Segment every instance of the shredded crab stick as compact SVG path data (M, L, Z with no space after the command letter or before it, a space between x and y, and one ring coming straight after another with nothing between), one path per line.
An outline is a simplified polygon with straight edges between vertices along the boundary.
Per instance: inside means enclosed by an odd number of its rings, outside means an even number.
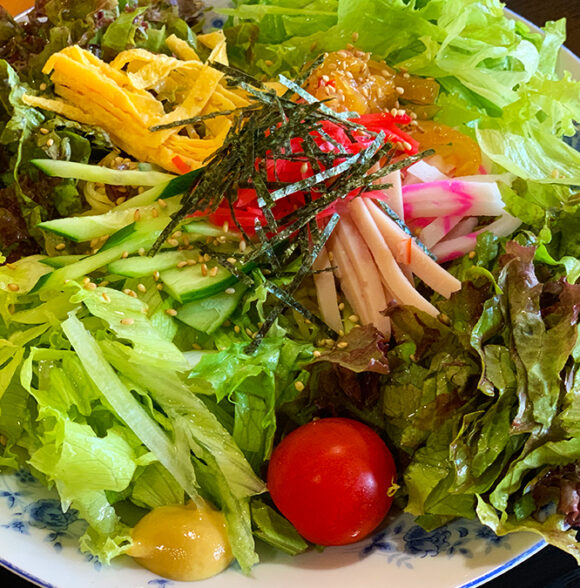
M373 253L374 259L382 278L383 283L392 294L396 301L400 303L414 306L434 316L439 314L436 308L423 297L419 293L406 277L396 261L392 250L386 242L377 225L362 199L358 198L349 203L349 212L359 231L369 248ZM408 237L406 242L413 241ZM347 220L342 217L340 222Z
M385 309L388 303L380 279L376 274L376 268L371 266L370 274L375 274L371 280L375 289L374 292L370 292L368 286L368 277L361 279L361 263L356 260L356 255L350 246L353 245L344 234L344 226L342 218L334 230L329 242L329 251L332 255L332 263L346 298L356 314L360 317L362 324L373 324L388 337L390 336L390 320L379 313ZM368 264L368 259L373 258L359 235L354 245L360 255L361 251ZM375 300L374 305L370 296Z
M500 216L503 212L503 204L500 191L495 183L483 182L465 182L458 180L448 180L439 182L433 182L407 185L402 188L403 194L405 218L415 219L424 217L457 216Z
M452 231L458 224L462 220L462 216L444 216L435 219L420 231L419 238L424 245L429 249L430 249Z
M338 332L343 328L341 315L338 305L338 299L334 275L331 269L332 268L326 247L323 247L312 268L320 273L315 273L313 277L317 295L317 298L322 318L329 327Z
M335 229L338 238L344 247L354 270L357 281L357 285L360 290L369 310L369 322L373 324L383 333L390 336L390 320L382 314L393 297L387 298L381 284L381 277L372 255L364 239L351 219L346 214L340 221Z
M454 292L461 288L461 282L453 276L432 259L412 240L409 246L411 250L409 257L409 266L413 273L434 290L447 298ZM384 240L392 251L398 251L401 242L408 243L409 236L370 199L361 199L367 208Z
M467 253L475 247L478 235L486 231L492 232L500 237L508 236L516 230L521 224L520 220L506 213L489 225L477 231L462 235L442 241L433 248L432 252L437 258L440 263L450 261Z
M385 176L378 181L376 185L386 184L390 184L389 186L382 189L383 199L398 216L402 219L404 219L404 211L402 187L401 172L397 170Z
M423 160L421 160L408 167L405 179L405 185L408 185L418 183L433 182L449 180L449 178L436 167L427 163Z

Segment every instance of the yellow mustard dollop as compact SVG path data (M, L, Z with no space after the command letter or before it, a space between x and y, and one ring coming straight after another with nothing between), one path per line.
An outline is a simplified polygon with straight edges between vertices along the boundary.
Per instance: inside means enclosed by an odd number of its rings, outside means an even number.
M228 538L225 517L205 501L199 500L199 504L192 502L185 505L170 505L156 508L142 518L132 531L133 544L128 553L141 565L158 575L177 581L192 581L206 579L219 573L229 566L233 558Z

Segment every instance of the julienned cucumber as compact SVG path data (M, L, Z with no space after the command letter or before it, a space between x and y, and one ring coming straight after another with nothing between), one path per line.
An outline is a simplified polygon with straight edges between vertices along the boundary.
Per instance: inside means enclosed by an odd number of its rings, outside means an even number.
M109 212L100 215L71 217L42 222L37 227L62 236L76 242L82 242L109 235L134 222L137 218L145 220L156 217L164 218L167 223L170 215L179 210L182 198L178 196L165 201L167 206L162 208L155 204L147 206L130 208L123 210L114 209Z
M168 182L178 176L162 172L152 171L126 170L116 170L101 166L66 161L47 159L33 159L32 163L46 174L52 177L69 178L104 184L120 186L154 186Z
M197 262L199 255L199 251L193 250L187 250L179 251L167 251L159 253L152 257L146 256L136 256L120 259L115 261L108 266L108 271L113 274L128 277L139 278L153 275L156 271L160 272L176 267L179 263L194 260Z
M160 273L160 278L164 285L164 290L168 292L173 298L182 303L207 297L224 291L231 286L237 283L238 279L226 269L212 262L207 262L181 268L174 267Z
M87 256L81 255L60 255L62 256L47 257L39 260L44 264L54 268L60 268L77 262Z
M240 283L231 288L232 292L224 292L198 300L184 304L179 310L176 318L195 329L208 334L213 333L234 312L246 289L244 285Z
M219 227L202 220L191 222L183 227L186 232L203 236L207 236L215 238L225 236L230 239L239 240L241 239L241 233L229 230L224 232L224 227Z
M134 223L126 227L111 237L104 247L96 254L88 256L75 263L60 268L41 277L34 287L33 292L52 288L61 289L67 280L77 280L98 269L109 264L127 254L135 253L142 248L148 249L153 245L167 224L167 219L157 219Z

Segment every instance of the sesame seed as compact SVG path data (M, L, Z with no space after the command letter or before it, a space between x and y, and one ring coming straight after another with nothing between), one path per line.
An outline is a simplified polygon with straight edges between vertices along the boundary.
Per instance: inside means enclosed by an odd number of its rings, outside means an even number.
M316 350L313 351L313 356L317 358L320 357L321 357L322 353L320 351Z
M192 346L193 349L196 350L202 350L201 344L200 346L198 343L193 343Z
M339 336L342 337L346 334L344 332L342 329L338 331Z
M224 235L223 235L219 237L218 238L217 240L219 244L223 244L226 243L227 239L228 238Z
M41 83L39 87L40 91L45 91L47 88L47 84L43 82L44 83Z
M155 281L158 281L160 277L160 274L157 270L153 272L153 277Z
M173 317L177 315L177 310L170 308L165 311L167 315L171 316Z
M90 281L91 281L89 277L85 277L82 282L85 287Z
M269 67L273 65L273 61L268 59L264 61L265 65Z
M56 245L55 248L57 251L61 251L65 249L66 247L65 243L60 243Z
M182 239L182 241L185 247L188 247L190 244L190 240L188 235L184 235Z
M140 292L145 293L147 292L147 288L144 284L140 283L139 283L137 287L137 288Z
M129 326L134 324L134 319L130 318L125 318L120 321L122 325L126 325Z
M144 249L143 247L138 250L138 255L141 256L145 256L146 252L145 247Z
M234 328L234 332L236 333L240 333L241 330L239 326L237 325L235 325Z
M404 88L400 87L396 87L395 90L399 95L405 94L403 93L405 92Z
M222 230L225 234L226 233L229 231L229 222L227 221L225 221L222 226Z
M242 253L246 250L247 245L245 241L245 240L242 239L239 244L239 248Z
M193 266L197 264L197 261L194 259L191 259L187 260L187 265L189 266Z
M305 176L308 172L308 164L309 163L305 162L301 165L300 171L303 176Z
M207 253L203 255L205 263L206 262L209 262L211 260L211 256Z
M116 198L115 203L118 205L123 204L127 199L127 198L123 196Z
M232 257L228 257L230 258L227 258L227 262L233 265L235 265L237 263L237 259Z
M471 251L470 253L469 251L468 258L471 259L475 258L476 254L476 252L475 251Z
M365 98L369 98L370 92L368 87L364 86L361 91L363 95Z
M355 31L356 32L353 32L351 37L354 44L355 43L358 41L359 37L359 33Z
M164 287L165 286L161 283L158 283L156 286L157 290L162 291Z
M208 271L210 277L216 277L218 272L218 267L216 266L212 268Z
M415 354L411 354L409 357L410 360L414 362L416 362L416 358Z
M46 128L40 128L40 133L43 134L48 134L50 131Z
M411 144L405 141L405 142L402 143L403 148L407 151L411 150L412 147Z
M296 381L294 384L295 389L299 392L303 391L305 388L305 387L304 383L300 381Z
M111 299L109 295L105 292L104 291L101 295L104 301L108 303L112 302L111 301Z
M326 74L325 74L321 76L321 79L326 83L328 83L330 81L330 77Z
M331 348L334 346L334 340L329 338L325 340L325 346Z
M443 323L447 325L449 325L451 321L450 320L449 316L444 313L441 313L438 318Z
M235 288L227 288L225 291L226 294L231 295L235 294Z
M93 291L97 289L97 284L93 282L90 282L85 285L85 289L89 290L93 290Z
M177 264L177 268L181 269L182 268L188 265L188 262L186 261L181 261Z
M179 243L176 239L170 238L171 239L167 239L167 244L173 247L177 247L179 244Z
M360 321L359 315L353 314L349 316L349 320L354 323L356 323Z
M403 78L406 79L410 79L410 74L406 72L404 73L403 74Z
M135 210L133 217L136 222L140 220L141 218L141 214L139 209Z
M208 275L208 269L206 264L204 263L202 263L201 268L201 272L204 277Z
M49 138L46 143L47 147L52 147L54 144L54 139L50 138Z
M99 284L99 286L104 288L104 287L108 286L110 282L107 280L102 280Z
M394 109L391 109L390 114L394 117L396 117L398 114L398 110L396 108L392 108Z
M551 174L553 178L557 179L560 175L560 173L558 169L553 169Z
M18 284L14 283L9 283L8 285L8 289L13 292L16 292L20 290L20 286Z
M340 311L344 310L345 306L345 304L344 303L340 303L338 306L338 307Z
M128 288L127 288L123 290L123 293L130 296L135 297L136 297L136 293L132 290Z
M346 45L346 49L349 51L352 51L354 48L354 46L350 43Z
M158 202L158 203L161 208L165 208L167 207L167 203L163 199L159 199Z
M348 342L344 341L337 343L337 347L340 349L346 349L344 348L348 347Z
M334 259L334 255L332 251L329 251L328 254L329 261L333 261Z
M152 217L154 218L158 218L159 216L159 210L157 208L153 208L151 212Z
M128 258L129 254L129 252L127 251L123 251L121 255L122 258L124 259Z

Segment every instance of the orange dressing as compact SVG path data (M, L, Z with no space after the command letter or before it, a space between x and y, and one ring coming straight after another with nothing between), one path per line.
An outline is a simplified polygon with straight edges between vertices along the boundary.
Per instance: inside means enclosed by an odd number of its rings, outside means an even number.
M205 579L214 576L228 567L233 559L228 537L225 517L221 512L214 509L207 503L201 500L199 506L192 502L185 505L172 505L155 508L141 519L132 532L133 544L128 554L144 567L156 574L176 581L193 581Z
M33 2L28 0L1 0L0 5L8 11L11 15L15 16L31 7L33 4Z

